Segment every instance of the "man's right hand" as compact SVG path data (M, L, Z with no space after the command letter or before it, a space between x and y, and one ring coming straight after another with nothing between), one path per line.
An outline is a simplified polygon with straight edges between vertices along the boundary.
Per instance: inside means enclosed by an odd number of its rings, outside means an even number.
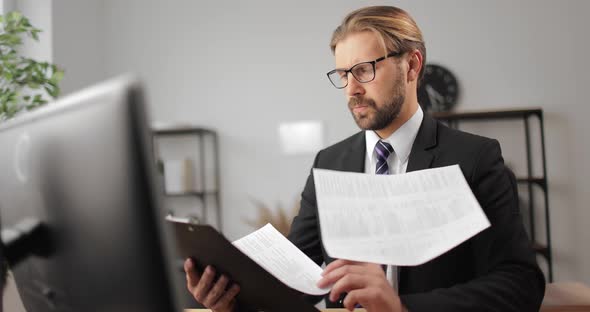
M186 273L187 287L189 291L197 301L206 307L216 312L233 312L235 308L235 298L239 291L239 286L234 283L228 289L229 279L226 275L220 276L215 282L215 269L211 266L207 266L202 274L196 268L192 260L188 258L184 264L184 269Z

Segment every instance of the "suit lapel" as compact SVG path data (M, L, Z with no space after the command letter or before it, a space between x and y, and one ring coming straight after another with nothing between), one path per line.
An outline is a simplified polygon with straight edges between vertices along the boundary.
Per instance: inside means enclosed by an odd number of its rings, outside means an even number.
M430 168L431 165L435 155L431 149L437 145L437 121L432 118L428 113L425 113L420 128L413 144L408 163L407 172Z
M354 172L364 173L365 169L365 164L366 144L365 135L364 131L362 131L353 136L352 141L348 149L344 151L342 155L341 170L345 171Z
M435 157L432 149L437 145L437 121L432 118L429 114L425 113L418 133L415 140L409 157L408 166L406 171L408 172L430 168ZM410 271L415 269L415 267L404 267L402 266L397 269L398 289L400 294L405 294L404 283L407 279L407 275Z

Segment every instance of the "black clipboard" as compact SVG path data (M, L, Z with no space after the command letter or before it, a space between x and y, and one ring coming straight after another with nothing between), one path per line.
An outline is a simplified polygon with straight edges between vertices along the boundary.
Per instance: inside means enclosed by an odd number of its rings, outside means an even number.
M225 274L234 282L241 286L237 299L238 311L319 312L314 306L304 300L303 294L285 285L243 253L214 228L208 225L191 224L187 221L166 219L173 228L175 235L179 255L185 259L189 257L193 259L196 266L201 271L208 265L215 267L217 274Z

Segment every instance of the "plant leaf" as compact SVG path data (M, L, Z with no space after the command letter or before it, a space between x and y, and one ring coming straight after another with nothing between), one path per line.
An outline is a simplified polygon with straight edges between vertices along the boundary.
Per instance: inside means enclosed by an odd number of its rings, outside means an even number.
M24 36L28 36L38 41L38 35L42 30L34 27L24 15L16 10L0 16L0 84L2 88L0 94L0 121L13 117L22 111L36 108L47 103L47 97L56 98L60 92L59 84L65 73L55 65L47 62L41 62L19 55L19 46L22 45ZM20 97L21 90L26 90L27 95ZM31 94L37 90L42 93Z

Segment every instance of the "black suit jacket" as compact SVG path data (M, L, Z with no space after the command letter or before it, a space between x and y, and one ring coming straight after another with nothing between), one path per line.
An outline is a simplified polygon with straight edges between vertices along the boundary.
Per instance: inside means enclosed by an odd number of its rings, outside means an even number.
M425 114L410 154L407 172L417 170L458 164L492 226L442 255L422 265L399 268L399 292L402 303L412 312L428 311L538 311L543 297L545 284L543 275L538 266L519 213L516 183L513 173L504 165L499 143L495 140L474 135L449 128ZM302 195L300 212L293 221L289 238L300 249L319 265L323 262L329 263L334 260L327 255L322 244L319 228L313 175L310 173ZM319 152L312 167L344 171L364 172L366 147L364 132L360 132ZM342 305L330 302L326 297L327 307L337 307Z

